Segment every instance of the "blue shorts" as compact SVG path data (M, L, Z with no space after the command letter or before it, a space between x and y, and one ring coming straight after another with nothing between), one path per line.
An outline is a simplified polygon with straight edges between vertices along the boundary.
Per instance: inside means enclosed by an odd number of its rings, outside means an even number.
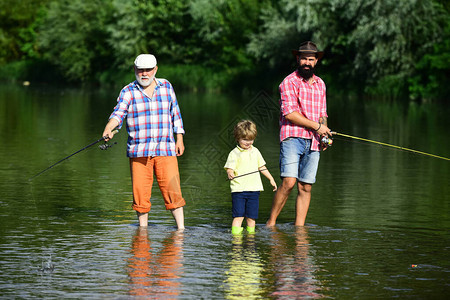
M297 178L298 181L305 183L311 184L315 183L320 156L320 151L310 151L311 140L302 138L292 137L282 141L280 145L280 178L288 177Z
M254 219L258 218L259 203L259 199L260 191L251 191L247 192L235 192L231 193L232 199L232 218L240 217L244 217Z

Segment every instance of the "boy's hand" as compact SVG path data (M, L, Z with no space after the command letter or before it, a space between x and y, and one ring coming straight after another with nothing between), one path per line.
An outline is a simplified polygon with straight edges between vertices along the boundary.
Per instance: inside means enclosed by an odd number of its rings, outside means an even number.
M227 171L228 179L231 180L235 177L234 174L234 170L232 169L227 169Z
M277 189L277 185L274 179L271 179L270 182L270 184L274 187L273 191L276 191Z

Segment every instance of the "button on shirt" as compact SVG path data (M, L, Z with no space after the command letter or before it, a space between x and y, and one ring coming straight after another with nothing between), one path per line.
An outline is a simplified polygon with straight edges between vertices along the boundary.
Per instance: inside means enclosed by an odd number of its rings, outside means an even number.
M312 139L311 146L311 150L315 151L319 151L319 137L314 131L294 124L285 119L285 116L293 112L298 112L308 119L319 123L319 117L327 117L326 106L326 86L322 79L317 76L313 75L313 81L311 85L295 71L286 77L280 85L279 89L281 97L280 100L280 142L289 137L298 137L308 139Z
M116 119L119 123L119 128L122 127L125 117L128 132L127 153L128 157L170 156L176 156L175 141L174 134L185 134L180 111L174 90L170 82L164 79L155 79L157 83L153 95L147 95L139 84L135 81L129 84L122 89L118 98L116 107L110 117Z

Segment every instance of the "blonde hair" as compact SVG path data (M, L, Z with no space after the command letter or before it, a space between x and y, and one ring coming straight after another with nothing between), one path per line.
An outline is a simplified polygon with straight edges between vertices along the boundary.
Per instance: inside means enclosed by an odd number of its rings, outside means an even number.
M257 135L257 133L256 124L249 120L243 120L239 122L235 125L234 132L234 137L236 141L238 141L242 139L251 140L255 140Z

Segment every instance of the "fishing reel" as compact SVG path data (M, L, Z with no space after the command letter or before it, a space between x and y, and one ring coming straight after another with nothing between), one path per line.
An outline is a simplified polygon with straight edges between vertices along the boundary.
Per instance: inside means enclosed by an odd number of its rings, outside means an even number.
M99 148L102 150L107 150L107 149L112 147L113 145L117 144L117 142L111 143L113 144L109 144L106 142L103 144L99 145Z
M326 136L323 136L320 140L320 142L321 146L325 148L328 147L332 146L333 142L333 140L329 137L325 135Z

